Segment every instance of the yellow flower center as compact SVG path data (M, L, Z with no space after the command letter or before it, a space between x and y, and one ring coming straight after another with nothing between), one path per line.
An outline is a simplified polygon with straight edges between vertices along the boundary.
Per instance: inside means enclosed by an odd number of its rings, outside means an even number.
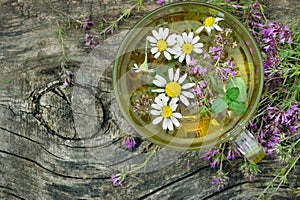
M167 118L171 117L173 113L171 108L168 106L164 106L162 109L162 115L161 113L162 117Z
M167 47L167 42L163 40L158 40L157 43L158 51L161 52L165 51Z
M193 49L193 45L189 43L186 43L182 45L182 51L186 54L191 54L191 53Z
M215 21L216 20L212 17L207 17L204 22L204 26L209 27L213 25Z
M179 83L175 82L169 82L166 86L165 88L166 94L170 97L174 98L179 96L181 92L181 87Z

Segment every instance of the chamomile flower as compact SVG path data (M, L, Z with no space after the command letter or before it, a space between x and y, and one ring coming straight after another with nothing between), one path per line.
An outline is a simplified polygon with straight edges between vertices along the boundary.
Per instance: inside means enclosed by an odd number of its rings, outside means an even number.
M164 56L167 60L171 60L172 59L171 54L173 54L173 52L171 48L169 48L175 44L176 44L176 36L175 34L169 35L169 29L167 28L160 28L159 27L158 32L156 30L152 30L152 33L154 37L148 35L146 39L151 43L152 48L151 49L151 53L155 56L153 57L157 59L162 53Z
M178 106L177 101L178 103L178 98L172 98L170 102L171 103L168 103L169 99L165 94L160 94L155 98L154 103L150 106L154 109L149 112L153 115L158 117L153 119L152 124L156 125L162 121L162 126L163 130L167 130L173 131L174 129L174 124L176 128L180 126L178 119L182 118L182 117L181 113L175 112Z
M177 35L177 45L174 47L175 55L176 53L175 58L179 58L178 60L180 63L183 62L184 58L186 60L186 64L189 65L191 61L191 54L194 52L199 54L203 52L203 51L201 48L203 47L203 43L197 42L201 39L200 38L199 36L194 37L193 31L188 34L185 32L181 34L183 35Z
M145 55L144 62L139 66L135 63L133 68L132 66L132 70L137 73L142 72L155 72L155 70L153 69L149 69L147 61L147 46L148 42L146 41L145 51Z
M210 35L211 31L214 29L218 31L222 31L223 30L218 24L219 21L224 20L224 18L215 17L217 18L209 17L207 17L204 21L202 26L199 27L196 31L196 33L200 33L204 28L209 35Z
M169 68L168 70L169 82L167 82L167 80L161 76L157 74L155 77L155 80L153 80L153 84L161 88L157 89L153 89L152 92L163 93L172 98L179 98L182 103L187 106L190 104L188 99L186 98L194 98L194 95L190 92L184 90L189 90L196 84L194 83L189 83L183 84L187 76L187 74L186 73L180 77L180 73L179 68L176 70L175 75L172 68Z

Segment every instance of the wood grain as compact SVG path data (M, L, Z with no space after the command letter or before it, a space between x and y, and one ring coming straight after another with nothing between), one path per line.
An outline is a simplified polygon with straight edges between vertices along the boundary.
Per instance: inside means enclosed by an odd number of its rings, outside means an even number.
M119 134L126 124L121 116L114 98L112 83L112 62L117 49L128 29L145 13L156 7L153 1L145 1L145 8L139 11L135 10L131 19L121 24L121 31L102 42L102 48L91 51L84 47L84 32L54 11L58 9L77 19L90 15L98 23L104 23L104 19L109 20L114 19L120 14L120 10L131 6L132 2L128 0L117 1L98 0L55 1L19 0L1 0L0 5L0 71L0 199L7 199L117 199L251 199L264 189L264 183L272 178L280 164L268 157L259 164L262 172L253 182L244 180L238 168L238 162L229 164L225 162L225 169L230 172L230 183L220 192L210 185L211 175L215 172L199 156L198 152L179 152L162 149L151 161L145 172L141 170L129 177L123 187L112 186L110 175L126 166L135 166L144 161L149 142L142 140L135 152L124 149ZM58 24L67 28L68 37L66 41L70 63L76 74L75 86L68 90L64 90L58 73L60 69L60 48L57 37ZM290 0L280 0L281 4L267 1L270 6L268 14L273 19L294 19L299 12L295 6L300 1ZM300 168L299 163L289 177L289 183L281 188L272 199L296 199L290 188L299 187ZM189 159L191 166L185 165Z

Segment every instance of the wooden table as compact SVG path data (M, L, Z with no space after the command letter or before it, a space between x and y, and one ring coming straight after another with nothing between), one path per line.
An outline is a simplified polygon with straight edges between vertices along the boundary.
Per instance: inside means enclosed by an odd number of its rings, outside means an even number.
M108 20L116 19L122 8L132 7L132 1L100 0L52 1L18 0L0 0L0 71L0 199L39 199L43 200L52 199L192 199L252 199L264 189L264 183L272 179L272 175L277 172L281 164L268 157L259 163L262 173L252 181L245 180L239 170L239 161L232 163L225 163L225 169L230 175L229 184L219 192L210 184L211 176L215 171L209 167L209 163L202 160L197 152L177 152L163 149L151 160L145 171L141 170L129 176L122 187L113 186L110 178L112 174L126 166L141 163L145 160L145 150L150 147L148 142L142 142L134 153L120 147L121 141L118 136L124 121L120 116L114 97L111 78L112 72L111 62L124 34L146 12L156 7L154 1L144 1L144 10L134 11L131 18L123 23L118 34L111 35L101 44L103 48L92 51L84 46L84 31L72 21L68 22L63 13L80 20L83 16L90 16L98 23ZM63 27L68 35L65 41L71 66L77 75L75 86L67 90L63 89L59 75L61 50L57 36L58 26ZM299 17L299 0L279 0L275 2L268 0L266 13L269 18L276 21L291 21ZM300 168L299 163L289 177L289 183L280 188L273 199L296 199L291 189L299 186ZM55 9L64 12L58 14ZM187 166L188 159L191 164Z

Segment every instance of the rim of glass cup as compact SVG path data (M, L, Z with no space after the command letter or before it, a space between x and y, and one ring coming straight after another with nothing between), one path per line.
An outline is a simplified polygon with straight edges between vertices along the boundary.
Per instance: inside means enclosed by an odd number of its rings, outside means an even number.
M137 22L126 35L121 44L118 50L114 64L113 75L113 84L115 97L121 111L125 118L133 127L138 133L144 136L139 129L132 121L128 119L129 117L126 112L121 103L121 99L119 98L119 94L116 88L118 80L117 73L119 64L118 60L121 57L128 40L131 38L136 29L143 28L143 23L148 19L158 14L171 8L179 6L188 6L193 5L198 6L202 6L213 9L222 13L230 18L236 23L249 40L254 54L256 55L252 57L257 59L257 66L253 66L259 68L260 74L258 82L260 82L258 86L254 86L255 90L257 90L256 94L251 101L253 103L251 107L248 103L248 107L246 113L240 118L238 123L230 130L215 142L213 145L217 145L225 141L224 140L233 138L240 134L241 131L257 109L262 93L264 82L264 72L262 58L259 50L254 39L250 33L247 29L235 16L220 8L214 5L207 3L195 2L189 1L191 2L176 2L167 4L152 11ZM193 143L193 139L183 139L188 142L182 142L179 137L178 140L175 139L175 143L177 146L172 146L168 145L174 143L165 143L148 136L147 135L147 139L156 144L170 149L179 150L193 150L206 149L205 145L210 148L212 144L210 143L198 146L184 146L185 143L189 144Z

